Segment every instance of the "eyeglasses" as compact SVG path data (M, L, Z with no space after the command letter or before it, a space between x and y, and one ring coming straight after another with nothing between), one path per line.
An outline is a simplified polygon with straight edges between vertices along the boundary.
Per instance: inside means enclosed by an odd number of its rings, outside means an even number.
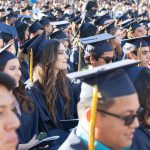
M123 116L122 116L108 112L104 111L105 110L97 109L97 110L107 115L109 115L120 119L124 121L126 126L130 126L133 122L135 119L135 118L139 117L141 113L142 113L144 109L142 108L140 108L137 112L137 113L133 115Z
M107 57L99 57L102 58L107 62L105 63L110 63L114 58L115 57L111 57L105 56Z

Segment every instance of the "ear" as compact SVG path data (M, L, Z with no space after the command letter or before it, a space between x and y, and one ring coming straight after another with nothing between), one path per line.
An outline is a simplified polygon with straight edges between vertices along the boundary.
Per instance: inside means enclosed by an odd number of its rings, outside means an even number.
M95 60L96 61L92 56L90 56L90 60L91 64L95 64Z
M87 121L90 123L91 113L91 108L87 108L85 111L85 116Z

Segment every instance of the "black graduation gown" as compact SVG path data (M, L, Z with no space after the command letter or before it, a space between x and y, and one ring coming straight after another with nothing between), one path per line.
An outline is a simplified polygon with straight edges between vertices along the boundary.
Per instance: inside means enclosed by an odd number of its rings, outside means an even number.
M71 51L70 60L73 65L74 69L74 71L78 71L79 55L79 49L78 48L75 48ZM81 57L81 69L86 68L87 68L87 66L84 59L84 50L82 50Z
M76 130L73 130L70 134L67 139L61 146L59 149L60 150L88 150L88 146L84 144L81 140L76 134Z
M133 140L131 147L130 146L129 150L150 150L150 133L149 129L142 125L140 125L140 127L136 130Z
M19 139L19 144L24 144L30 141L32 137L36 134L37 135L39 134L38 129L38 112L36 103L32 102L34 103L34 111L32 112L25 112L21 110L21 117L20 114L17 113L17 115L19 119L21 124L17 131L17 132ZM30 91L28 91L28 95L31 96L29 95Z
M36 101L38 106L39 116L39 131L41 132L45 132L49 135L47 136L53 136L57 135L61 137L58 140L54 141L51 147L50 148L51 150L54 149L56 150L65 140L68 136L69 135L69 131L65 131L63 128L63 127L59 121L62 120L73 119L77 118L77 113L76 104L74 99L74 95L73 95L71 83L69 82L68 88L69 88L70 95L71 99L70 106L70 118L67 118L63 112L64 107L64 103L63 98L59 91L60 89L57 88L57 92L56 105L55 104L57 112L57 113L56 117L58 121L58 127L53 124L52 117L47 108L45 101L45 97L41 89L41 87L37 81L32 88L32 93Z
M28 64L24 61L22 61L21 64L21 70L22 74L21 79L23 82L27 81L29 78L29 68Z

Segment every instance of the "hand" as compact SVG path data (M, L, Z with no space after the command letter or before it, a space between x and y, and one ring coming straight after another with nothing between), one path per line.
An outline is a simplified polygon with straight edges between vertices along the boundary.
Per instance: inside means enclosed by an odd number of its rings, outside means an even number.
M39 140L36 139L37 137L35 134L32 139L27 143L28 146L26 147L30 148L31 147L39 141Z

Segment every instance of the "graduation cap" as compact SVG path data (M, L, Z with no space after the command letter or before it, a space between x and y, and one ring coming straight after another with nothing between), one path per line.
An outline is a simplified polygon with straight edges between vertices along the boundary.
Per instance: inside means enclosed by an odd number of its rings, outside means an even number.
M138 22L140 23L139 24L142 26L146 26L144 27L148 28L148 25L149 21L147 20L142 20Z
M52 39L56 39L61 40L68 39L67 35L65 34L66 33L61 30L58 30L54 32L49 35L50 38Z
M85 50L85 57L92 55L97 56L98 56L103 53L106 52L112 51L112 48L108 41L109 40L114 38L115 37L109 34L101 34L100 36L99 34L98 40L94 38L98 37L96 35L93 39L89 39L88 42L88 43ZM101 39L100 37L101 35ZM96 40L93 40L94 39Z
M104 33L105 32L110 33L111 31L115 26L115 21L113 21L113 22L109 24L104 28L102 30L101 29L99 33Z
M13 42L8 44L0 50L0 67L2 64L2 66L8 62L6 61L10 61L9 60L17 58L16 55L12 54L11 52L7 51L7 47L8 49L13 43Z
M12 37L17 37L18 35L16 28L12 27L14 26L3 24L5 23L0 23L0 31L7 34L14 36Z
M149 44L148 42L150 38L150 35L146 35L146 36L139 37L128 39L124 39L121 41L123 46L125 43L130 43L134 45L135 45L136 49L140 48L141 47L146 47L150 46L150 42Z
M51 25L59 29L63 29L67 27L70 23L67 21L58 21L54 22L50 22Z
M11 12L5 16L7 20L8 19L9 20L13 18L17 18L17 15L13 12Z
M97 27L91 23L83 23L80 29L80 37L83 38L96 35L97 29ZM87 31L88 31L88 32L87 33Z
M133 83L133 85L136 81L136 80L141 72L145 67L139 66L141 67L139 67L133 66L135 67L130 67L126 69L126 71L130 79Z
M134 21L129 24L123 27L123 29L126 28L126 29L130 29L130 27L133 32L139 27L141 27L139 23L136 21Z
M116 19L119 21L124 21L130 18L127 16L129 15L129 11L128 11L121 16Z
M68 77L72 79L79 79L86 83L82 86L80 96L81 100L85 100L85 102L87 98L91 98L92 96L92 87L95 83L96 84L98 85L98 89L101 93L103 98L106 99L111 99L119 96L123 96L135 93L135 90L129 80L126 81L126 80L123 76L124 73L121 71L116 77L115 73L113 74L115 75L110 78L109 77L107 81L107 74L111 72L111 75L116 69L121 68L125 68L131 66L137 65L139 62L140 61L125 59L127 60L124 60L101 66L93 68L89 70L86 70L78 72L67 74L67 78ZM87 88L85 88L85 86L83 86L88 84ZM106 76L106 83L104 80ZM124 87L128 87L129 88L124 88ZM101 78L102 75L102 80ZM86 89L86 91L84 90Z
M124 68L128 66L134 65L138 63L138 61L132 60L122 60L124 61L119 61L114 63L108 64L101 66L88 70L84 70L84 71L67 74L67 77L75 79L80 79L83 81L81 86L80 101L85 102L88 100L92 101L91 111L90 126L89 144L89 148L94 148L94 136L96 115L98 99L100 99L102 104L103 103L107 102L105 101L110 101L117 97L124 96L136 93L136 91L133 85L128 76L124 70L117 68Z
M20 50L21 49L23 53L28 54L28 50L27 50L31 43L36 40L39 35L35 35L34 37L28 40L20 46Z
M38 31L39 29L43 30L43 27L37 19L35 22L30 25L29 30L30 33L34 33Z
M118 24L118 26L122 27L121 28L121 29L128 25L132 22L133 22L133 18L128 18L130 19L125 20Z
M106 14L104 15L99 18L95 20L94 24L97 26L103 26L107 20L110 20L112 18L108 15L110 14Z
M40 20L40 24L44 26L49 24L50 22L49 18L47 17L45 17Z

